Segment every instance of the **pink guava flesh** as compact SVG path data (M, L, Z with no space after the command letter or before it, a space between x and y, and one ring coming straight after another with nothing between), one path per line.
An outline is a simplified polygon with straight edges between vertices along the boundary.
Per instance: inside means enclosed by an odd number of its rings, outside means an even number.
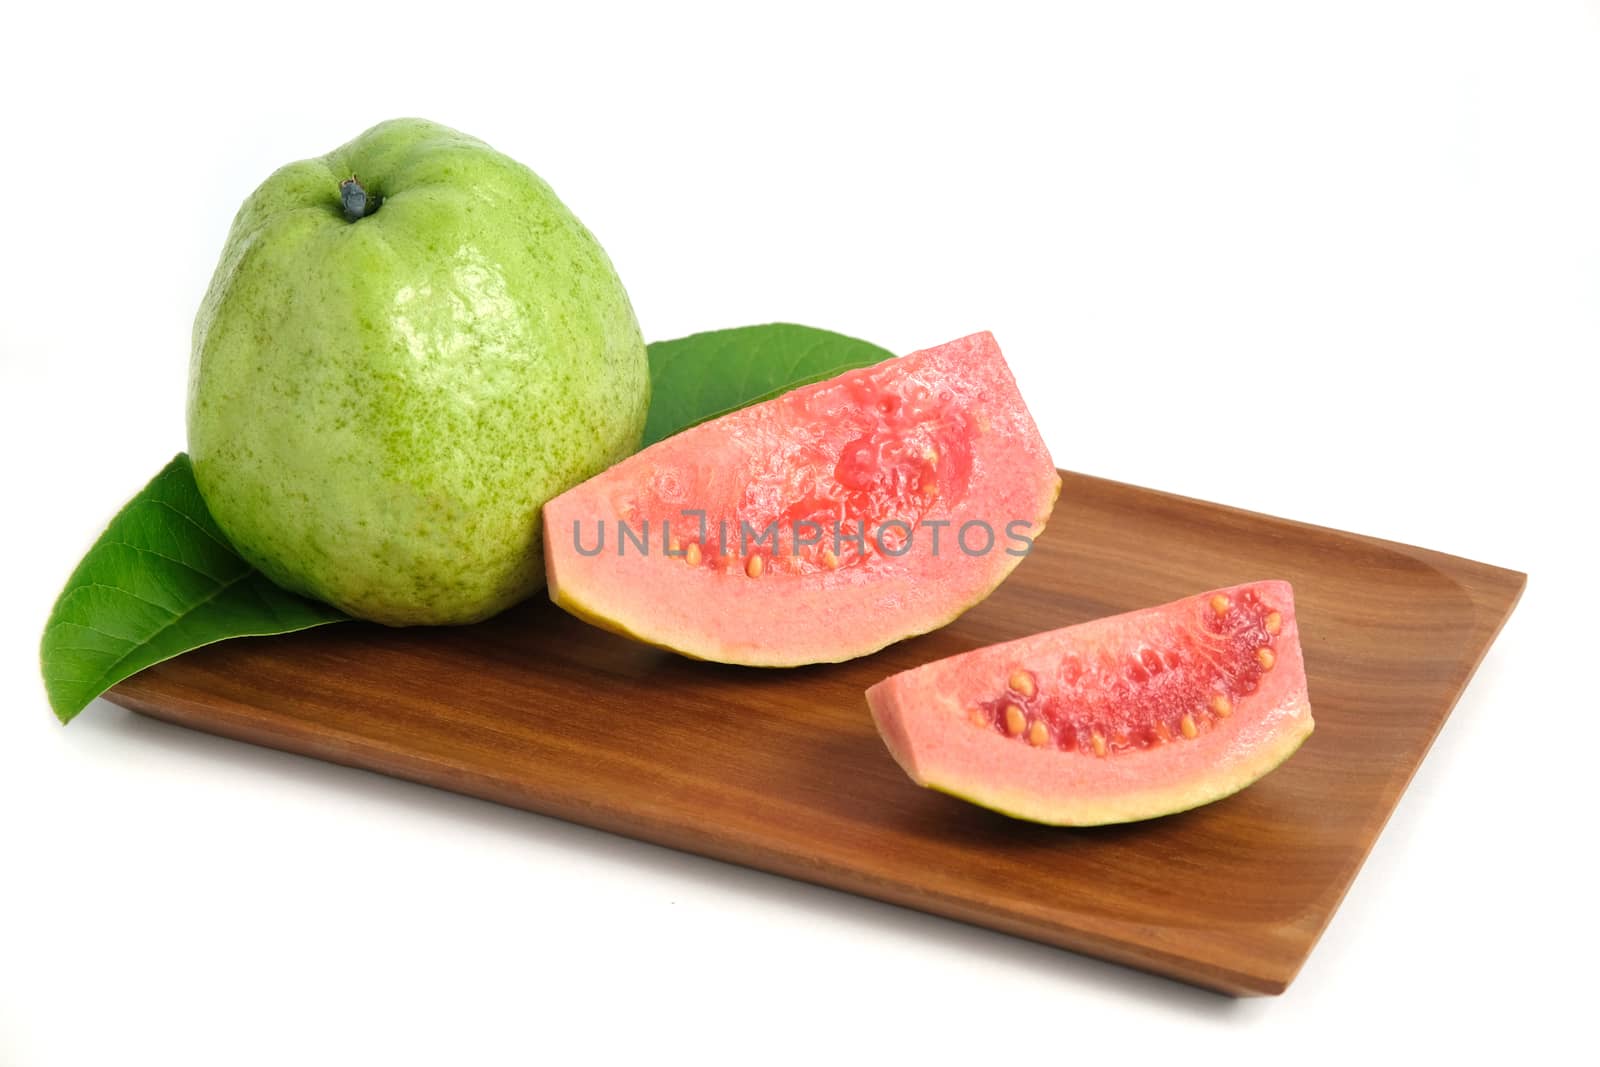
M543 512L549 593L556 604L598 625L696 658L765 667L844 661L944 625L986 596L1018 565L1050 515L1061 481L993 336L981 333L801 388L686 430L641 452L547 503Z
M1208 592L1171 603L990 646L891 676L868 690L866 698L880 733L894 758L915 782L1019 818L1056 825L1089 825L1133 821L1193 808L1236 792L1260 778L1293 753L1313 729L1291 587L1284 581L1263 581Z

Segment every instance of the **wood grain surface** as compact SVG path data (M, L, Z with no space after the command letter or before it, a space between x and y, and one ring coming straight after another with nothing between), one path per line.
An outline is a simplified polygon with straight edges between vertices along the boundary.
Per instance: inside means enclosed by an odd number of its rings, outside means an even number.
M847 664L772 671L693 662L598 631L538 600L473 628L395 630L353 623L282 637L228 641L153 667L115 687L108 698L135 711L221 735L373 770L1050 943L1235 995L1281 993L1307 958L1452 707L1520 595L1526 576L1462 559L1065 472L1061 503L1034 551L995 595L947 628ZM945 655L1226 585L1269 577L1293 582L1317 731L1287 764L1241 794L1195 811L1135 825L1074 830L1019 823L910 784L873 731L862 690L886 675Z

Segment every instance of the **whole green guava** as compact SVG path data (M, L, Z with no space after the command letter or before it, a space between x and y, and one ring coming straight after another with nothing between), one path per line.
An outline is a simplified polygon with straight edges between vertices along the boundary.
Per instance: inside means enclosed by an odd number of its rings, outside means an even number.
M650 393L646 351L634 312L611 263L597 241L531 170L470 137L431 122L404 118L381 124L325 156L288 165L270 176L241 207L195 322L188 397L188 446L198 487L217 522L241 555L280 585L389 625L464 623L483 619L530 595L544 584L540 510L545 501L629 455L640 444Z

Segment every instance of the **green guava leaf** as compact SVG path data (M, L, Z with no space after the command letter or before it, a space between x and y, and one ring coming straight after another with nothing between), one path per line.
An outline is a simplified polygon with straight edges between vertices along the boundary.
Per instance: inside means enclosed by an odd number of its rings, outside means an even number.
M642 446L653 444L700 422L773 397L794 388L833 377L848 370L879 363L895 354L867 342L830 331L797 325L780 323L711 331L648 345L652 395Z
M179 454L115 517L72 574L53 609L41 642L41 664L49 700L57 716L66 723L106 689L144 668L195 648L232 637L287 633L348 618L334 608L282 590L235 553L203 504L187 455Z

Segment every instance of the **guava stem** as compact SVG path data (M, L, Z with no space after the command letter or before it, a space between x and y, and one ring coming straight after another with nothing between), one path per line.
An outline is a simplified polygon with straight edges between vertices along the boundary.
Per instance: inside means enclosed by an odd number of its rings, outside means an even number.
M365 188L353 173L350 178L340 183L339 189L341 205L345 219L353 223L374 212L378 205L376 199L369 196Z

